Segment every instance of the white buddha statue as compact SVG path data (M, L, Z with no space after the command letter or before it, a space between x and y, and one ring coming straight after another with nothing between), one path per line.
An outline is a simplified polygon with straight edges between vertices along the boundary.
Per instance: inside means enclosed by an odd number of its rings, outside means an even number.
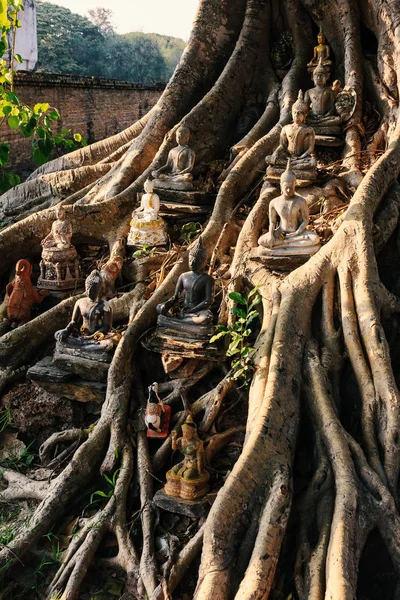
M320 240L318 234L306 228L309 222L309 213L306 200L295 193L296 177L291 168L291 162L289 158L286 171L281 176L280 184L282 194L270 202L269 209L269 231L258 239L261 254L270 256L295 255L311 255L317 252L320 246Z
M128 235L127 242L127 246L141 246L145 245L152 246L162 246L166 244L168 240L164 220L158 216L160 205L160 200L158 195L153 192L153 182L147 179L144 185L145 194L142 197L140 207L133 211L130 226L130 231Z

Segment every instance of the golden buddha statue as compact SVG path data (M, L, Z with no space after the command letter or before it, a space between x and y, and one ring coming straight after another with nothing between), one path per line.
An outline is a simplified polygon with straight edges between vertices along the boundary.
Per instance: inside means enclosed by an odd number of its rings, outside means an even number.
M158 214L160 207L160 200L158 195L153 192L153 182L148 179L144 185L145 194L141 197L141 203L139 208L133 211L130 226L130 231L128 235L127 242L127 246L162 246L166 244L168 240L164 220Z
M181 498L185 500L194 500L202 497L209 491L209 482L210 476L205 467L204 452L204 445L198 436L196 424L190 414L182 426L182 437L177 439L177 432L173 430L171 434L172 440L172 449L175 450L179 449L184 456L184 460L179 463L166 473L166 477L167 481L164 490L167 495Z
M321 60L324 67L329 71L331 70L332 62L330 59L330 48L328 44L326 44L326 39L324 34L321 29L318 35L318 45L314 47L314 54L312 60L307 64L309 72L313 72Z

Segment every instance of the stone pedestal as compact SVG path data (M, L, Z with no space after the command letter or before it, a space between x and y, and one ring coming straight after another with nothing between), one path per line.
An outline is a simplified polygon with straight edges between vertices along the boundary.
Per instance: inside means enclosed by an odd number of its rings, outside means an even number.
M191 191L181 191L166 189L157 189L160 196L160 215L166 218L177 220L182 223L184 222L197 221L202 222L206 220L211 211L215 196L211 193L197 190Z
M292 167L292 170L296 177L296 187L308 187L311 183L317 179L317 172L315 169L303 170L298 170ZM287 166L268 166L264 180L279 186L280 182L281 175L285 172Z
M167 495L164 490L160 490L155 495L153 499L153 504L159 508L173 513L178 514L192 518L199 518L208 514L210 507L210 503L207 497L190 501L179 498L172 497Z
M53 292L65 292L71 290L78 290L83 289L84 282L81 276L80 261L75 248L72 246L69 248L60 249L56 248L48 248L44 247L42 253L42 259L40 265L40 275L36 286L40 289L45 289Z
M57 341L53 359L55 365L63 370L80 376L86 380L106 382L107 376L113 354L113 350L102 351L100 350L94 353L89 350L84 348L70 348L67 344Z
M142 340L142 345L148 350L162 354L166 352L170 355L187 358L193 358L203 360L219 362L224 359L224 353L215 345L209 343L209 339L203 340L184 339L171 336L162 330L165 328L156 328L147 332Z
M290 272L304 264L311 258L312 254L303 254L297 255L289 254L277 256L264 251L260 246L250 253L250 259L261 262L271 270ZM318 251L319 247L315 250Z
M84 403L92 403L100 404L104 401L106 394L106 383L98 381L90 381L82 378L60 368L54 364L52 357L46 357L28 369L27 378L34 382L47 391L61 397Z

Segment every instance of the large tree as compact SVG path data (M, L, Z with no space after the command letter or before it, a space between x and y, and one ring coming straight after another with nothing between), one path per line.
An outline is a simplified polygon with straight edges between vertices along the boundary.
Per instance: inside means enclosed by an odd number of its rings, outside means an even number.
M259 284L262 295L262 324L256 343L256 368L248 394L248 416L242 452L218 492L204 525L190 530L193 537L161 574L154 548L153 472L162 479L171 447L167 443L151 458L144 432L133 433L127 419L143 403L140 337L156 320L156 304L170 296L180 273L187 269L187 251L145 303L142 282L112 302L118 321L130 321L109 370L107 395L99 421L91 431L74 431L50 438L45 451L66 440L78 446L47 486L5 471L9 485L4 498L33 497L39 502L32 518L0 553L0 567L7 573L22 562L67 510L79 509L79 499L91 493L98 473L117 473L114 492L72 538L48 597L74 599L104 537L111 532L117 537L118 554L108 563L126 570L129 588L139 598L167 598L201 554L194 599L265 599L277 585L276 572L292 572L300 599L354 600L359 562L370 533L378 530L398 575L400 568L400 517L398 509L400 442L399 398L385 324L395 348L396 318L400 304L393 292L393 266L398 256L393 238L399 215L400 128L399 113L400 69L399 0L201 0L188 45L162 97L146 117L112 138L74 152L39 168L28 181L1 197L2 221L9 223L0 233L1 273L5 276L19 257L35 257L53 218L53 206L62 202L73 219L76 243L108 244L111 255L121 252L121 237L127 233L133 201L151 170L162 164L175 139L172 134L181 122L189 127L198 163L204 166L224 155L247 98L262 95L265 109L255 126L235 147L245 150L221 184L203 236L210 258L216 248L217 259L234 246L230 290L244 292ZM335 76L357 92L357 107L348 128L340 164L342 176L353 189L349 206L334 228L335 233L310 261L285 276L249 258L264 222L270 196L263 194L249 210L250 193L265 168L264 158L277 146L281 127L290 120L290 109L300 87L310 86L305 65L312 55L312 42L321 24L334 53ZM1 389L36 356L41 343L67 322L73 298L0 338ZM231 383L221 374L221 382L191 406L205 433L217 416ZM271 63L270 43L282 34L293 42L293 59L287 72L277 71ZM128 524L127 498L133 478L141 488L134 509L140 511L141 537L134 546ZM366 110L373 105L379 113L368 149L368 169L363 148ZM170 383L172 401L210 371L202 366L195 377ZM218 430L211 439L209 457L236 433ZM234 211L241 200L242 212Z

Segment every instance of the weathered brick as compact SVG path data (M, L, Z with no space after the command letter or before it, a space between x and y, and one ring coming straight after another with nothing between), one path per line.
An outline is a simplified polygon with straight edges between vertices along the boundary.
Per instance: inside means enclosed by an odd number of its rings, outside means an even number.
M143 116L158 100L164 88L163 84L150 86L101 78L41 73L18 72L15 78L15 90L21 102L32 106L39 102L47 102L61 111L61 118L55 125L55 132L65 128L71 129L73 133L79 133L90 143L98 141L121 131ZM20 132L11 130L4 123L1 130L1 140L10 143L11 149L10 166L18 166L31 159L31 138L25 139Z

